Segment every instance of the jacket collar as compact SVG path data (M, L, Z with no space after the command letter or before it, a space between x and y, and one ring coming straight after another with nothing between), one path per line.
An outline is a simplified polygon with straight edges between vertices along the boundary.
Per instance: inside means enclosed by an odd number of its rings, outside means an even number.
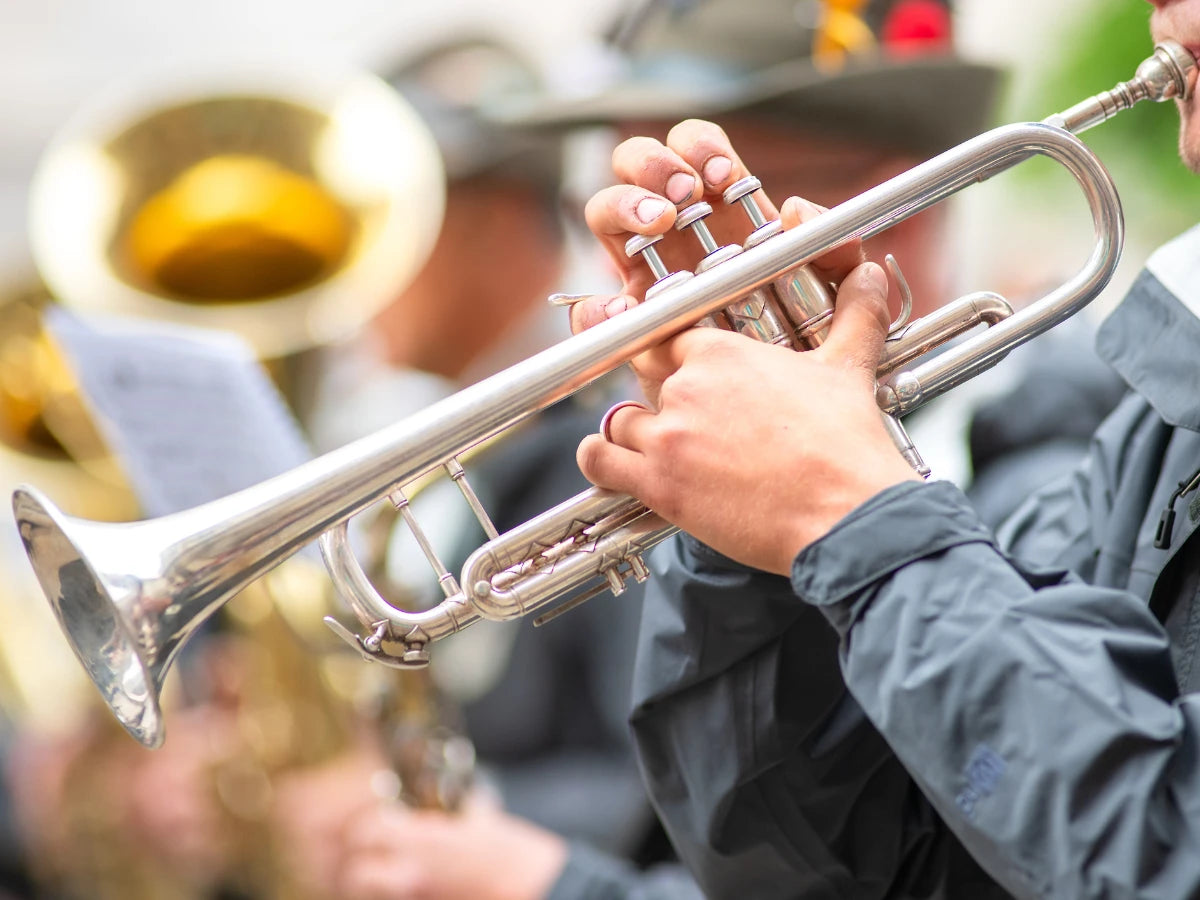
M1154 253L1120 305L1099 328L1096 348L1101 358L1111 365L1133 389L1143 396L1168 424L1200 432L1200 225L1167 244Z

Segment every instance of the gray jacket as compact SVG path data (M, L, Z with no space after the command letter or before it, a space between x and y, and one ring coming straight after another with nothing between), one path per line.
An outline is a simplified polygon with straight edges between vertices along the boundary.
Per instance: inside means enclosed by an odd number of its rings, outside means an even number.
M1200 693L1200 667L1192 664L1200 645L1200 538L1193 538L1200 515L1195 493L1180 498L1168 548L1155 548L1155 530L1173 492L1200 467L1200 320L1189 308L1188 288L1200 298L1200 277L1187 279L1200 237L1191 233L1160 252L1098 335L1099 351L1134 390L1097 432L1085 465L1023 506L995 539L958 490L945 483L901 485L874 497L796 558L790 582L741 568L691 541L673 541L654 560L658 577L646 600L635 678L634 734L653 801L683 859L712 897L923 897L1200 898Z

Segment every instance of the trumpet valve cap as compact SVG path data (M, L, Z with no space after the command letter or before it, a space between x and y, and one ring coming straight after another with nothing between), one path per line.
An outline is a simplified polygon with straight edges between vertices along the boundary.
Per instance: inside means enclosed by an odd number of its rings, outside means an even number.
M760 179L754 176L747 176L730 185L723 194L723 199L726 204L740 203L755 228L759 228L767 223L766 217L753 198L753 194L762 188Z
M692 204L679 212L675 224L676 229L682 231L686 228L696 225L713 212L712 206L706 202L701 201Z
M654 246L663 239L663 234L656 235L635 235L626 242L625 250L628 257L633 258L640 253L653 273L656 279L660 281L668 276L669 272Z
M651 235L643 235L637 234L628 239L625 246L626 257L633 258L640 253L643 253L652 247L663 239L663 234Z
M711 232L703 220L713 212L711 205L702 201L690 205L680 212L677 218L675 226L680 231L690 227L707 255L717 250L718 246Z
M782 223L778 220L764 221L748 237L744 244L745 249L749 249L781 233L783 229Z
M726 204L732 204L740 201L762 188L761 180L754 176L747 176L731 184L723 193L723 199Z

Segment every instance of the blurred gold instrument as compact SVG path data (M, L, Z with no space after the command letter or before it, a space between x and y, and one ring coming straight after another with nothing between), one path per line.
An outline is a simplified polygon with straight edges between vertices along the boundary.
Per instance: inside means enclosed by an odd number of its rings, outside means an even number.
M440 156L424 124L390 87L371 75L310 65L302 69L245 68L220 74L168 73L114 91L78 114L56 137L39 166L31 190L30 239L38 269L56 298L74 307L232 331L246 338L264 359L275 358L350 334L395 297L424 261L439 230L444 199Z
M122 746L121 735L88 699L86 683L71 677L66 649L54 639L52 622L29 614L25 601L37 590L23 568L5 572L0 589L0 708L31 744L21 752L40 756L29 776L41 785L60 784L53 803L53 809L24 823L31 851L30 875L65 896L102 900L156 900L166 889L181 900L202 896L157 861L139 856L137 841L120 825L124 807L119 795L124 773L138 758ZM34 473L56 484L73 507L108 522L134 519L138 511L133 495L95 428L72 373L43 323L53 299L37 279L29 274L0 288L0 481L8 484ZM16 554L0 546L0 565L19 565ZM18 794L29 786L13 785Z
M112 521L131 519L138 513L117 465L108 453L87 412L70 369L42 324L45 311L53 302L46 288L32 274L0 282L0 482L16 485L18 478L43 477L63 493L65 503L82 514Z
M237 332L265 359L275 359L350 334L395 297L422 265L440 229L443 195L440 155L422 122L388 85L368 74L307 65L304 69L244 68L218 75L177 72L116 89L78 114L56 137L39 165L31 190L30 239L38 269L50 290L0 293L0 472L6 488L31 478L51 484L78 514L109 521L135 517L132 494L105 452L69 371L42 326L42 313L51 298L73 308ZM328 579L299 560L247 596L232 620L247 650L237 739L212 768L212 786L232 836L231 879L260 896L300 896L271 863L265 822L271 798L271 776L285 768L323 760L345 744L350 728L346 705L311 666L311 648L287 630L274 606L296 601L311 611L299 594L326 593ZM100 728L70 768L66 825L80 841L56 874L61 887L83 897L199 896L206 886L138 862L122 821L126 803L110 795L126 782L107 765L109 737ZM13 692L21 694L30 678L45 683L29 660L4 653Z

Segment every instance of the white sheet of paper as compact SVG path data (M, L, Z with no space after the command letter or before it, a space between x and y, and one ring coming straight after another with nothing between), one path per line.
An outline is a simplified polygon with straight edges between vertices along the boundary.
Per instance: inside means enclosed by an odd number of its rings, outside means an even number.
M229 334L124 319L88 317L53 308L46 323L67 358L105 442L118 459L148 518L174 512L224 496L297 466L312 456L292 413L247 344Z

